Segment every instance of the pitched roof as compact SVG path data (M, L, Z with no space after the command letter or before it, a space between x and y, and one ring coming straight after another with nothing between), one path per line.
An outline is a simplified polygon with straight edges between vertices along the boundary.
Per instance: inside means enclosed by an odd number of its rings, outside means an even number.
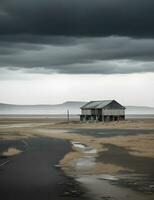
M102 109L103 108L112 102L116 100L103 100L101 101L91 101L81 107L81 109ZM120 106L124 108L123 106L118 103Z

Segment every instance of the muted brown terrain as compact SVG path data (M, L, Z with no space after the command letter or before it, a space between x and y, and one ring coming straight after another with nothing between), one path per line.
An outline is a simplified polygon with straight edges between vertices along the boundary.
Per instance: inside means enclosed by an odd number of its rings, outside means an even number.
M69 151L59 163L66 175L75 177L80 175L113 174L111 175L128 174L133 174L130 177L134 174L145 175L151 178L145 180L138 185L134 186L137 181L136 177L131 183L129 179L129 186L135 187L142 188L146 186L144 185L148 183L148 191L151 184L151 180L154 176L153 167L154 169L154 119L133 119L119 122L97 123L82 123L76 119L68 122L67 119L62 118L36 117L27 118L21 117L16 118L0 117L0 140L20 140L24 141L29 138L45 137L65 140L69 142L77 142L96 150L96 153L91 154L85 152L78 148L72 146L72 150ZM75 163L79 160L90 156L94 161L93 167L77 168ZM17 150L17 152L14 147L10 147L2 152L1 156L13 156L19 153L22 154L22 152ZM112 135L116 130L117 135ZM150 192L152 192L152 188L150 188ZM105 136L100 132L105 133ZM128 130L127 134L124 133Z
M44 126L47 128L47 124L48 126L48 128L61 128L72 129L81 128L90 129L88 128L95 129L105 129L103 128L110 129L154 129L154 118L144 119L126 119L125 121L113 122L104 122L106 123L100 122L93 122L95 123L88 122L86 123L80 122L78 118L74 118L74 116L68 123L67 118L61 118L59 115L59 118L50 118L49 116L45 117L46 116L41 117L37 116L39 117L34 116L25 118L23 117L12 117L12 118L5 116L1 116L0 119L0 127L1 125L18 124L27 124L27 123Z
M67 121L60 121L60 118L56 123L49 125L49 127L54 128L66 128L66 129L70 128L77 129L75 128L96 129L130 129L154 129L154 119L131 119L123 121L115 122L89 122L83 123L85 122L79 122L78 120L74 121L70 121L68 124Z
M18 139L30 137L40 136L46 136L54 138L58 138L67 140L72 141L76 141L97 149L98 153L108 151L106 144L115 145L122 148L126 149L130 155L146 157L154 158L154 119L138 119L122 121L118 122L98 123L82 123L77 120L73 121L67 122L67 119L55 118L39 117L35 118L34 117L28 118L9 118L0 118L0 139L2 140ZM121 135L109 137L99 137L99 139L93 135L85 135L81 133L77 133L76 129L82 129L82 132L87 129L103 129L110 130L108 129L124 130L128 129L133 130L142 130L142 134L126 135ZM89 171L87 169L85 173L90 173L113 172L117 172L120 170L124 169L128 170L128 168L116 164L110 163L106 163L98 162L95 168ZM69 163L73 160L83 156L83 152L81 152L77 149L73 149L73 151L66 155L64 159L61 161L62 167L73 171L68 168L70 167ZM145 129L149 133L143 134ZM70 130L73 130L73 134L71 134ZM96 157L99 155L95 155Z

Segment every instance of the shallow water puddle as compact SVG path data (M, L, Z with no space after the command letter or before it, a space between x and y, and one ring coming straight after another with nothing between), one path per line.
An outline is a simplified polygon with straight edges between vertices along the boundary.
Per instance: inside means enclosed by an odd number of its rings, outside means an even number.
M95 155L97 152L98 151L94 148L88 146L79 142L74 141L70 142L72 143L73 147L77 148L78 150L83 152L84 154L85 155L81 157L72 161L71 165L77 170L84 170L93 168L96 164L96 160Z
M77 159L73 161L72 160L72 165L77 169L75 170L86 169L84 170L91 168L92 168L96 165L95 158L90 156L85 156L87 157L84 157Z
M90 154L96 154L97 152L97 150L95 148L91 147L88 146L79 142L73 141L71 142L73 146L74 147L80 150L85 153Z
M115 181L119 180L119 178L115 176L107 174L102 174L104 175L99 175L99 179L102 180L106 180Z
M109 175L85 175L83 176L79 176L76 180L84 186L88 191L89 198L90 197L92 197L92 199L97 200L108 200L106 199L115 200L150 200L154 199L154 195L150 195L139 192L134 191L128 188L122 187L116 184L111 184L114 183L117 179L117 177Z
M98 151L94 148L88 147L85 149L85 153L90 154L96 154L97 152Z
M86 148L86 145L85 144L81 144L80 142L71 141L73 142L71 142L72 144L75 148L84 149Z

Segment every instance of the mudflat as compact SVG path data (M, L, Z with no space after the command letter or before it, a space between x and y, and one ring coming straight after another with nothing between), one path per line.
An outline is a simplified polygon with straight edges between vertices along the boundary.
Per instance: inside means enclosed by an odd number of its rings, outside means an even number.
M23 140L4 141L0 140L0 152L2 152L10 146L15 146L23 152L19 155L0 157L0 192L2 200L10 200L14 199L19 200L28 200L36 199L40 200L59 199L67 199L69 195L69 199L73 199L80 196L80 199L87 199L82 196L84 190L79 186L75 180L70 177L65 176L63 172L59 169L58 164L59 160L63 158L63 156L69 152L71 147L67 141L56 139L41 137L37 137L35 138L30 138ZM6 165L1 165L4 163ZM7 163L5 162L10 161Z
M79 117L77 116L73 116L68 123L67 118L61 117L61 115L60 114L57 118L50 116L29 116L31 115L25 116L14 116L16 115L9 116L1 115L0 118L0 125L15 124L25 124L29 123L34 126L37 125L41 125L46 127L53 128L80 129L105 129L149 129L154 129L154 118L140 118L142 119L134 118L126 119L125 121L113 122L105 122L107 123L99 122L91 122L83 123L79 121Z
M1 157L0 161L7 159L17 162L22 158L24 163L27 153L31 157L33 153L32 149L37 149L35 156L29 160L30 165L34 166L30 174L36 169L40 167L40 171L34 179L39 180L32 182L35 190L38 186L48 193L49 187L46 187L52 178L52 170L55 170L64 178L61 183L58 178L53 179L50 190L50 194L54 193L56 199L60 198L54 192L57 184L60 189L59 192L63 198L74 198L71 196L83 198L102 199L111 197L110 193L110 189L114 187L115 193L111 199L136 199L150 200L154 198L154 175L153 171L154 165L154 119L133 119L120 122L100 123L80 123L77 119L69 122L65 119L45 118L32 118L6 117L4 118L0 117L0 137ZM3 178L1 182L2 186L12 180L9 174L13 168L9 168L12 162L6 164L0 172ZM54 163L58 167L53 167L53 163L49 167L48 162L52 161L52 157L57 159ZM31 150L26 150L27 146L27 141L34 141L31 144ZM17 185L16 177L14 175L12 185ZM25 146L22 148L17 144L21 142ZM119 188L125 192L119 195ZM66 179L74 181L74 183L68 183ZM48 176L47 184L43 180ZM26 168L23 164L23 174ZM45 173L41 179L40 173ZM7 192L7 186L2 190ZM74 195L71 191L74 186ZM68 186L63 190L63 185ZM36 156L36 166L34 159ZM82 187L79 185L76 183L81 183ZM40 200L43 198L40 194ZM37 148L34 146L38 143ZM55 148L53 152L51 148ZM4 172L8 169L8 173ZM24 186L20 188L28 188ZM84 193L84 188L87 192ZM44 164L38 165L43 162ZM45 183L43 188L42 184Z

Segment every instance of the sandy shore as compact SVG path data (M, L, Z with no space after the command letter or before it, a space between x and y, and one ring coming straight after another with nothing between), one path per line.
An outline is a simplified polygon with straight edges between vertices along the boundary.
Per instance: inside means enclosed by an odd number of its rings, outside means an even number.
M143 199L148 200L153 198L154 186L154 175L153 171L154 165L154 119L149 119L129 120L122 122L113 122L104 124L102 123L82 123L75 121L68 123L61 119L55 120L57 119L26 119L6 118L4 119L0 118L0 140L16 140L36 137L41 136L58 139L62 139L67 141L71 144L72 148L60 161L60 165L67 176L74 177L81 177L79 180L85 181L82 177L87 176L89 181L92 174L93 178L93 182L97 182L98 176L110 175L112 178L116 177L117 180L115 184L124 186L128 188L152 195L150 197L145 195ZM140 196L135 197L141 199Z

